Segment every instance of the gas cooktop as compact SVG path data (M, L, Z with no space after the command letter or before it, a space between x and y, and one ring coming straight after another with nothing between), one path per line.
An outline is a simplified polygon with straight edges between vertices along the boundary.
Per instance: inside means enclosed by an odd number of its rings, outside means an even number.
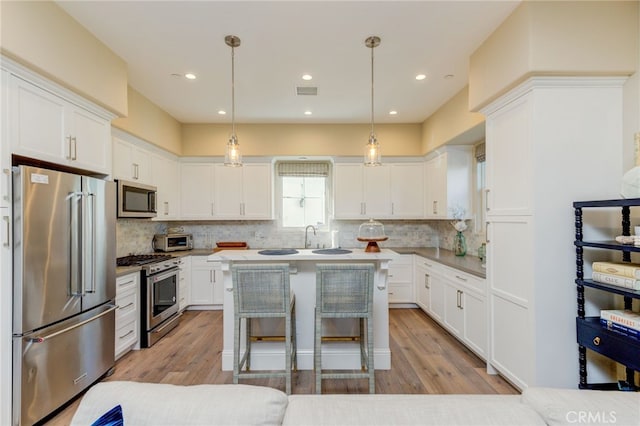
M161 254L140 254L138 255L131 255L123 257L117 258L117 266L138 266L166 260L173 258L171 255Z

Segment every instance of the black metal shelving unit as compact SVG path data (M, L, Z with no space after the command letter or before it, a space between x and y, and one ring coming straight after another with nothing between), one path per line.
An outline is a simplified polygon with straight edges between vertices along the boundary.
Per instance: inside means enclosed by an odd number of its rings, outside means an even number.
M584 241L582 214L584 208L613 207L621 207L622 229L621 235L630 235L630 208L640 206L640 198L631 199L609 200L583 201L573 203L575 215L576 282L577 288L577 316L576 320L577 340L579 347L579 371L580 377L579 388L588 389L639 391L640 387L635 384L635 372L640 370L640 340L625 335L608 329L600 324L599 317L585 317L585 303L584 288L589 287L623 296L625 309L631 309L633 299L640 299L640 291L615 286L596 282L584 278L584 248L594 248L618 251L622 253L622 261L631 262L631 252L640 252L640 247L621 244L615 241ZM626 380L622 380L616 383L587 383L587 348L603 355L625 366L626 370Z

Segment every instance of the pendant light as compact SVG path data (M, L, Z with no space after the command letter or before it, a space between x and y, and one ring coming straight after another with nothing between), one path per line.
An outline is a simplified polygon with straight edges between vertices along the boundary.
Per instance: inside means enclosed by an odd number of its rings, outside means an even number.
M381 40L378 36L370 36L365 41L366 46L371 49L371 130L368 143L365 148L364 161L364 166L377 166L381 165L381 160L380 147L374 131L374 56L373 49L379 45Z
M232 102L231 113L232 129L230 137L226 147L224 165L231 167L238 167L242 166L242 159L239 147L238 139L235 132L235 82L234 53L234 49L239 46L241 42L239 38L232 35L225 36L225 43L231 47L231 96Z

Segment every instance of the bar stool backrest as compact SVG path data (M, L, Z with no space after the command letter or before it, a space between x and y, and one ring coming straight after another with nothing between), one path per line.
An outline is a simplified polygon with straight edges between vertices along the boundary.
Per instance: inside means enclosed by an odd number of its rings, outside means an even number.
M372 310L374 277L375 269L374 264L354 263L346 264L317 264L316 273L316 308L320 310L321 316L344 317L366 317Z
M239 314L254 314L258 313L267 315L280 316L286 313L290 303L290 290L289 267L288 263L276 263L274 264L246 264L232 265L232 276L235 312Z

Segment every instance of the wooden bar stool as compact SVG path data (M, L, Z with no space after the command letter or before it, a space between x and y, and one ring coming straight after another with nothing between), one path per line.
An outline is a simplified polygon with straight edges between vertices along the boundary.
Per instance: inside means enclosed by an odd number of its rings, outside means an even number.
M234 358L233 383L237 384L240 378L259 378L286 377L286 393L291 394L291 369L297 370L297 359L295 313L295 298L290 288L289 265L285 263L277 264L240 264L231 266L234 301ZM251 320L260 318L283 318L285 322L285 369L280 371L251 371L250 367L252 339ZM240 347L242 318L246 323L245 353L240 357Z
M369 393L375 393L375 379L373 345L373 294L375 265L366 263L317 264L316 273L315 335L314 354L314 364L316 387L316 393L321 393L322 379L345 379L368 378L369 384ZM361 372L322 372L322 320L326 318L359 318L359 337L361 361Z

